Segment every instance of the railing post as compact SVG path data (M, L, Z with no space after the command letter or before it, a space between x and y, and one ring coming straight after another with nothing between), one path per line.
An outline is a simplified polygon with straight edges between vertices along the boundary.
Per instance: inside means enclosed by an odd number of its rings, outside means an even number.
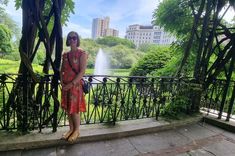
M232 74L234 70L235 56L235 54L233 54L232 59L230 63L229 70L226 81L226 83L222 99L220 110L219 114L218 119L221 119L223 111L226 98L226 97L228 90L231 80Z
M193 95L191 97L191 112L199 112L200 110L200 104L202 96L202 94L203 84L196 80L197 79L192 79L190 82L190 86L193 87L192 93L189 94Z
M120 85L120 78L117 78L116 83L117 91L116 96L117 94L116 99L116 101L114 105L114 109L113 118L113 124L115 125L117 118L116 120L117 116L117 107L118 97Z
M31 80L28 80L28 74L23 74L22 76L22 80L23 84L22 82L23 88L22 86L23 90L20 90L23 92L23 96L22 111L22 116L23 114L22 119L23 121L21 127L22 125L22 132L25 133L27 132L28 128L28 97L29 99L28 95L28 91L30 84L31 83L27 82Z
M133 85L132 87L133 80L134 79L130 77L129 79L128 77L128 95L126 108L125 119L125 120L129 120L128 119L130 116L130 112L131 114L130 110L132 110L128 107L130 107L130 96L131 92Z
M163 78L160 78L158 82L159 84L159 90L158 88L159 92L158 90L159 94L158 92L159 98L159 102L158 100L159 103L158 104L156 116L156 119L157 121L160 114L160 105L164 105L163 101L164 103L163 90L164 86L164 82Z
M226 121L229 121L232 111L233 105L234 105L235 93L235 84L234 82L232 96L230 102L227 115Z
M222 98L222 99L219 111L218 118L219 119L221 119L224 107L227 93L229 87L229 83L230 79L229 82L227 79L225 86L224 91L222 95L223 95Z
M91 96L93 89L93 88L91 84L93 80L91 75L90 77L89 75L88 81L90 89L88 95L88 101L87 106L88 104L87 111L87 115L86 124L90 123L89 122L90 107L91 100ZM102 117L103 119L103 116Z
M5 126L7 126L6 121L6 113L7 113L7 117L8 116L8 112L7 112L5 112L6 110L5 95L5 88L4 88L6 84L5 82L6 80L6 75L4 74L3 73L0 77L1 84L0 82L1 86L0 90L1 88L2 90L2 96L3 110L3 121L4 119L3 125L3 129L4 129L8 128Z
M206 97L207 97L209 98L209 103L207 110L207 115L209 115L212 101L213 97L216 87L216 83L217 83L215 79L214 81L213 79L211 88L210 90L209 86L206 91ZM211 92L210 97L209 96L208 89L210 91L211 90ZM206 107L207 105L207 101L206 102ZM204 99L206 100L208 99L207 98Z
M58 84L59 78L59 72L57 71L53 76L51 87L53 88L52 90L54 97L53 95L54 102L53 117L53 132L56 132L57 130L57 128L58 124L57 125L58 118L57 120L59 107L58 94L58 88L59 82Z
M42 107L43 109L42 104L42 100L41 96L42 96L41 94L40 96L37 100L36 98L36 101L39 105L39 132L41 132L42 128ZM39 90L43 90L44 88L44 81L45 77L44 76L40 76L39 89ZM37 93L39 94L41 93ZM38 96L40 95L38 95L36 95Z
M104 96L106 92L106 90L107 84L106 86L107 79L105 78L103 78L103 83L102 90L103 88L102 99L102 103L101 108L102 106L101 111L101 119L103 119L104 113L105 101L105 97ZM103 122L103 120L100 121Z

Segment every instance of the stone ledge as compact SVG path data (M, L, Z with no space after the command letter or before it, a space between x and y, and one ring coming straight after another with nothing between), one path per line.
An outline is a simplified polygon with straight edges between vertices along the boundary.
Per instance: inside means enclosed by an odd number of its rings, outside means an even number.
M81 135L79 139L78 139L76 143L82 143L86 142L106 140L119 138L137 135L141 135L143 134L157 132L165 130L175 129L175 128L189 124L192 124L201 121L203 117L202 115L198 115L193 117L188 117L182 120L164 121L162 118L157 121L153 118L133 120L117 122L115 126L111 126L106 124L88 125L81 125ZM50 147L61 145L68 145L68 142L60 139L61 135L66 131L63 127L62 129L58 129L58 132L54 133L47 131L41 133L35 132L21 136L9 135L9 133L0 132L1 141L0 142L0 151L20 150L25 149L30 149Z
M234 133L235 133L235 122L231 121L229 121L229 122L222 119L219 119L215 117L210 115L206 115L205 117L204 115L203 121L207 123L218 127Z

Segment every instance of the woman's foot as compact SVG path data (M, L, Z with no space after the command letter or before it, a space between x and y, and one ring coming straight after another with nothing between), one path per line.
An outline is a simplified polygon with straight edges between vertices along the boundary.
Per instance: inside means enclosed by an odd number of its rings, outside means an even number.
M79 137L80 136L80 132L77 130L78 131L74 131L70 136L68 139L68 140L70 143L74 143Z
M69 131L63 134L61 139L66 140L68 139L73 132L74 131L70 130Z

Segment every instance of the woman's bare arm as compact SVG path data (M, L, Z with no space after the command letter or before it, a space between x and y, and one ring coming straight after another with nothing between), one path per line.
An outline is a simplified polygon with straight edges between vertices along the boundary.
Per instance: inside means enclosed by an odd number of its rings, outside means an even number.
M62 77L62 70L64 62L63 61L63 55L62 57L62 61L60 69L60 83L62 87L64 85Z

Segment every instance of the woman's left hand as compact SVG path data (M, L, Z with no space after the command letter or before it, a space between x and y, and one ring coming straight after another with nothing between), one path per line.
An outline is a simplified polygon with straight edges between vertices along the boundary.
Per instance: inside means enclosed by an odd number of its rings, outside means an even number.
M68 84L63 87L64 90L66 91L70 89L71 87L72 89L73 83L72 82Z

